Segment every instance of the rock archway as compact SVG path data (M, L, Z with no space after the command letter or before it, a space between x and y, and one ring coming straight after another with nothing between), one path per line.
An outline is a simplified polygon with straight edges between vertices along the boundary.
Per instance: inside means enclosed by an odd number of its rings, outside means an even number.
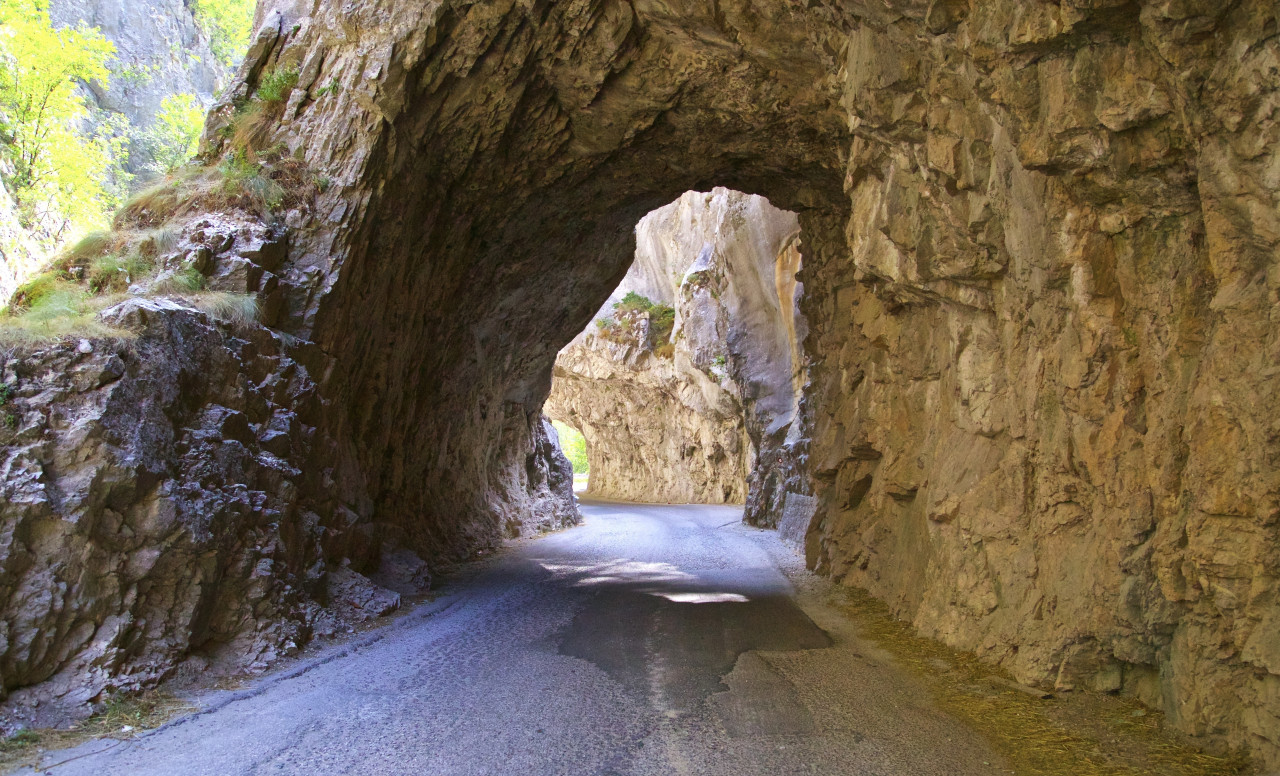
M832 73L841 32L830 13L766 6L712 12L701 4L636 6L621 1L578 5L505 3L395 7L326 8L314 19L283 14L284 39L261 47L260 68L298 67L299 87L276 136L334 179L327 224L297 234L286 279L308 292L292 306L297 324L335 363L329 396L345 409L327 430L334 439L349 440L371 509L408 532L421 551L464 554L508 529L494 520L528 512L504 483L508 457L523 455L529 426L546 396L554 354L582 328L625 272L634 250L633 226L645 213L689 190L720 184L763 194L818 224L844 223L842 150L849 142Z
M310 294L295 306L295 324L331 358L332 436L351 444L373 518L401 525L421 550L466 547L496 533L506 461L546 392L550 361L619 279L630 255L630 225L684 190L730 185L797 212L808 237L804 275L813 381L804 405L816 436L785 455L752 510L768 523L812 480L817 508L805 542L813 565L877 593L923 630L1008 665L1023 680L1133 691L1192 732L1226 731L1230 740L1275 756L1280 655L1266 625L1274 622L1276 476L1263 463L1276 395L1258 376L1278 358L1268 310L1275 298L1276 188L1266 172L1274 162L1276 77L1275 10L1260 2L1193 12L1158 4L619 2L323 4L311 19L280 7L281 39L258 50L267 67L298 66L302 78L276 136L335 179L326 221L300 233L291 255L291 280Z
M292 459L302 474L285 520L276 575L300 574L314 558L294 545L322 544L329 564L378 540L407 544L433 559L460 557L538 521L561 523L573 516L539 459L541 406L556 351L581 330L629 265L635 221L685 191L731 186L798 213L804 233L806 352L814 368L800 410L814 436L786 448L748 506L757 521L795 520L811 565L883 598L921 630L1009 667L1023 681L1131 692L1165 711L1174 724L1280 762L1280 601L1276 600L1280 341L1273 317L1278 291L1280 47L1274 3L851 1L498 0L286 2L262 9L263 27L230 101L250 93L266 70L297 69L298 83L268 140L283 143L326 181L312 218L294 214L287 259L270 268L269 310L319 391L289 394L314 436ZM207 152L218 154L230 102L207 135ZM249 578L252 562L216 579Z

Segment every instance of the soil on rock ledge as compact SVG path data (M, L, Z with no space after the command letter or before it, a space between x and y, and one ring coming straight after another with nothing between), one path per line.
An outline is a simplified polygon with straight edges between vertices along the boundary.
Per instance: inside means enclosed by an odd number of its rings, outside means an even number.
M811 381L799 405L813 441L794 450L762 511L788 513L814 567L873 592L923 631L1009 667L1021 681L1122 690L1162 709L1180 730L1249 750L1262 762L1280 766L1280 641L1277 637L1280 373L1279 121L1280 23L1274 3L813 2L809 3L403 2L277 2L205 144L219 150L217 128L268 68L297 68L299 81L272 135L332 183L294 235L278 276L289 290L278 325L324 354L311 372L324 402L314 433L332 445L329 466L299 459L301 497L338 504L351 530L371 524L428 558L455 557L499 540L509 524L510 482L531 460L556 353L587 325L632 262L632 225L682 192L729 185L800 215ZM132 654L168 659L163 636L131 625ZM32 566L13 565L11 590L51 590ZM51 598L71 612L94 594L71 584ZM11 615L6 662L33 632ZM72 618L63 632L98 631ZM78 646L49 663L69 666Z
M720 188L708 193L691 192L646 216L636 227L637 249L634 265L589 326L557 357L550 396L543 411L578 428L586 436L590 466L589 493L606 498L677 503L744 503L749 475L758 468L759 449L767 460L795 421L804 370L799 341L805 326L795 307L799 225L794 214L771 207L765 199ZM624 300L631 293L659 306L650 311L630 311Z

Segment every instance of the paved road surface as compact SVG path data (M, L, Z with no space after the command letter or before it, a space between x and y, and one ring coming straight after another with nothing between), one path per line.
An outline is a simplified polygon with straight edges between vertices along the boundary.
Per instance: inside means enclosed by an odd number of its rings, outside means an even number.
M354 649L333 647L236 697L213 692L202 700L216 708L123 744L107 740L48 756L55 776L414 775L552 775L785 774L948 775L1007 773L996 755L963 726L930 706L928 695L812 595L798 599L785 573L805 573L774 533L742 526L740 508L624 505L586 502L584 527L513 545L450 584L441 598L377 633L376 641Z

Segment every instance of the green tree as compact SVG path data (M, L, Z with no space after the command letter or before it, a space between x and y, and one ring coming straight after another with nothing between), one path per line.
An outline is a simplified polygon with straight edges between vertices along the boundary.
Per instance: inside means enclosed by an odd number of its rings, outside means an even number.
M562 450L572 466L575 474L587 473L589 469L585 437L576 429L559 421L553 421L553 426L558 434Z
M170 173L193 157L196 152L205 117L204 109L192 94L176 94L165 98L162 102L161 110L156 114L152 127L145 133L144 142L154 160L152 166L155 171L162 174Z
M257 0L195 0L195 13L197 21L210 39L210 45L215 55L229 68L236 68L247 52Z
M95 29L85 27L54 29L49 18L47 0L0 0L0 150L10 167L7 183L28 226L56 239L63 237L69 228L83 228L101 221L114 202L103 185L117 145L110 136L84 137L78 129L88 114L77 83L96 81L104 85L108 82L107 62L114 56L114 46Z

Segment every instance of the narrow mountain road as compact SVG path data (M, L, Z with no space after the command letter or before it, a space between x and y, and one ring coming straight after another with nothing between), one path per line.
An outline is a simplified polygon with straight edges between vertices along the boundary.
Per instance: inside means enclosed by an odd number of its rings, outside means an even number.
M858 638L839 615L797 595L787 576L805 573L774 533L740 525L741 508L631 505L586 502L584 527L513 545L454 580L441 597L356 648L335 648L233 697L213 692L201 700L209 709L129 742L100 741L47 756L55 776L409 775L476 775L861 774L886 776L1008 773L976 734L932 707L927 691Z

